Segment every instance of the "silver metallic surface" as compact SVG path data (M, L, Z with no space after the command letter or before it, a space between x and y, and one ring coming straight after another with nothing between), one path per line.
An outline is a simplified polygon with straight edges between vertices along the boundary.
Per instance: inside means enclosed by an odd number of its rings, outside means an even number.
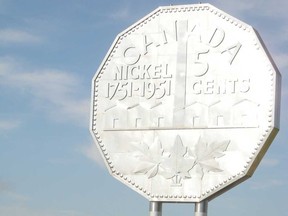
M208 202L209 201L205 200L197 203L195 203L195 216L207 216L208 208Z
M162 216L162 203L160 202L155 202L151 201L153 202L149 202L149 216Z
M243 181L251 176L279 130L280 88L281 76L257 33L253 28L209 4L160 7L118 35L115 40L92 81L92 112L91 131L108 169L113 176L151 201L176 202L199 202L206 199L211 199Z

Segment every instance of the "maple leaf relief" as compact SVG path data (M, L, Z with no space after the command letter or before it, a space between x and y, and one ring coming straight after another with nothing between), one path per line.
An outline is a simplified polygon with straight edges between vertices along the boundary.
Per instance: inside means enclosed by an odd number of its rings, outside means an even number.
M213 142L209 144L201 139L201 136L195 146L195 150L190 152L190 154L194 156L196 161L195 162L195 166L197 166L197 168L195 168L197 171L201 176L202 179L204 175L204 174L211 171L214 172L219 172L223 171L219 165L219 164L216 159L221 157L225 155L224 153L227 149L230 143L230 140L226 140L221 142Z
M178 134L173 145L170 150L170 157L165 159L163 163L163 165L165 168L165 173L163 173L163 176L168 179L172 178L174 184L176 185L180 184L180 181L185 178L191 178L189 171L194 167L195 163L195 159L189 155L189 152L187 151L187 147L184 146L180 136Z
M164 154L164 150L160 141L158 137L156 137L153 142L149 147L146 143L142 142L140 144L138 150L139 151L136 157L142 162L137 166L135 171L133 172L136 174L145 174L150 178L151 178L157 175L159 171L159 169L163 169L160 166L165 157L169 157L169 154Z
M180 136L177 135L173 144L168 151L163 148L158 136L155 137L153 142L150 146L143 142L135 143L136 151L132 154L140 161L135 168L133 173L138 174L144 174L151 178L155 177L156 175L160 175L167 179L172 179L174 185L181 186L182 179L192 178L191 171L193 170L203 178L204 174L211 171L214 172L219 172L223 171L216 159L222 157L230 144L230 140L226 140L221 142L213 142L209 144L203 140L200 137L195 145L193 150L184 145Z

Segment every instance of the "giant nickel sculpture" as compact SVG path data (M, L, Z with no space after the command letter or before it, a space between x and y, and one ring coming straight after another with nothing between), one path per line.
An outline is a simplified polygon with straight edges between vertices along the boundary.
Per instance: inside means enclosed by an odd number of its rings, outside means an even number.
M251 176L279 130L280 75L258 34L252 27L216 8L209 4L160 7L118 35L115 40L93 79L92 94L92 112L91 131L111 175L142 195L152 202L198 202L211 199L243 181Z

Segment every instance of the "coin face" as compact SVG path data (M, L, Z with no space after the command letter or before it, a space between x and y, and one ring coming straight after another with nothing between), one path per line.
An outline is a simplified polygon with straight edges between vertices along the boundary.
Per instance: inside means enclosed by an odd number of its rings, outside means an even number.
M106 163L108 169L113 176L151 201L182 202L197 202L214 197L251 176L279 129L280 74L266 50L259 36L252 27L240 21L209 4L160 7L118 35L115 40L93 79L92 114L91 131Z

